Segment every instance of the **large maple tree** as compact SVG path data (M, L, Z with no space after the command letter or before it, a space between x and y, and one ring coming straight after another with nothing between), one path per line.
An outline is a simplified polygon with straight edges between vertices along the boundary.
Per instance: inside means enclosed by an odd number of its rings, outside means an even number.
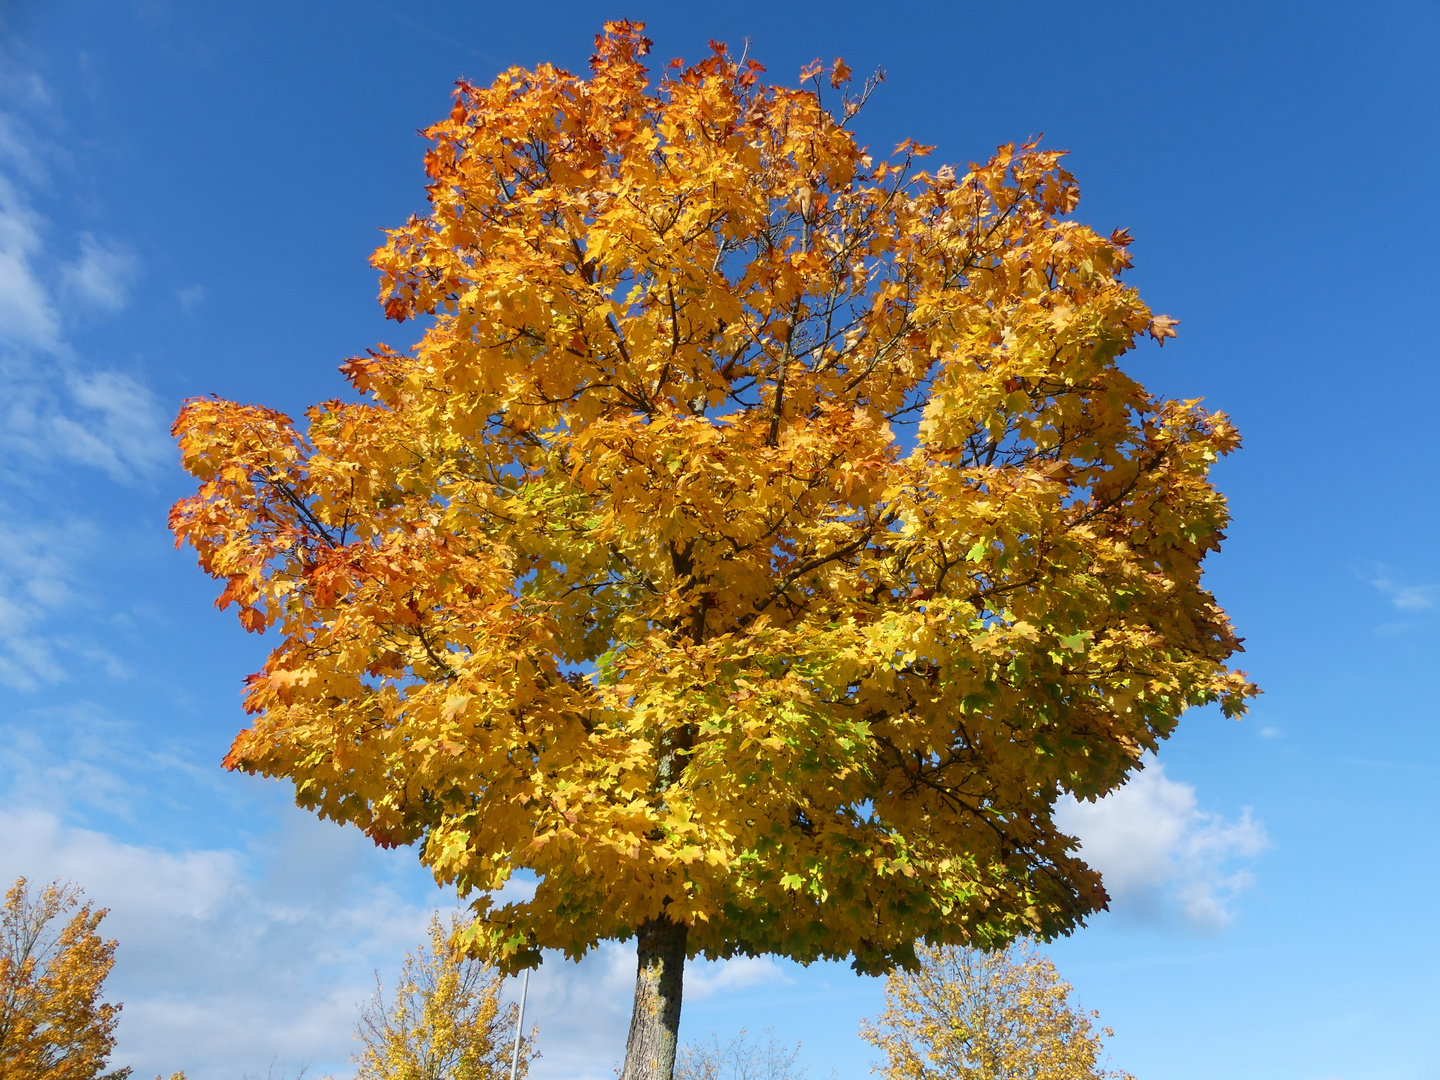
M1219 543L1227 509L1206 474L1239 440L1224 415L1151 396L1117 362L1142 337L1175 334L1122 280L1129 240L1070 220L1079 192L1056 151L1009 145L983 165L923 171L921 145L876 161L846 127L875 83L853 91L845 64L807 69L798 90L765 84L760 65L724 49L651 84L641 24L608 23L586 78L546 65L459 87L451 116L428 130L429 213L393 231L375 257L387 314L424 325L408 352L382 347L342 367L361 400L317 404L302 428L274 410L208 398L187 403L175 428L200 492L175 506L172 523L251 630L275 629L279 641L245 696L254 724L236 738L227 766L293 780L298 802L390 845L414 843L436 878L473 897L472 947L509 970L538 962L543 947L579 956L604 939L639 937L640 968L626 1077L669 1075L684 956L850 957L862 972L913 963L915 942L986 944L1065 932L1106 903L1100 881L1051 819L1057 797L1113 791L1191 706L1214 702L1236 714L1255 689L1226 663L1239 641L1201 581L1201 559ZM491 895L522 869L535 877L534 897L498 904Z

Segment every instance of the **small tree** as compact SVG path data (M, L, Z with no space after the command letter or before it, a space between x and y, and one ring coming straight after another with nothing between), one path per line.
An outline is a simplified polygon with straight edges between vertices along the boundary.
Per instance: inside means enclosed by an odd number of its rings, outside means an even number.
M801 89L763 84L760 65L724 49L651 85L639 24L609 24L585 78L549 66L504 72L488 87L463 84L426 157L431 213L395 230L375 256L387 314L425 326L412 351L382 347L342 369L366 401L315 405L305 431L274 410L211 399L189 401L176 424L185 465L202 484L171 516L249 630L277 629L279 641L246 693L254 724L234 741L227 766L292 779L299 802L390 845L415 843L438 880L473 898L472 947L507 970L535 964L546 947L578 957L606 939L639 939L637 980L624 1077L670 1080L686 957L778 953L803 961L846 957L866 973L913 962L915 941L989 944L1068 931L1107 902L1100 880L1052 818L1062 793L1089 799L1117 788L1190 706L1214 702L1237 714L1255 688L1225 663L1240 643L1199 573L1228 519L1207 472L1239 439L1224 415L1150 396L1118 361L1146 333L1162 341L1176 332L1123 281L1129 234L1102 235L1068 217L1080 195L1058 152L1007 145L983 166L920 170L926 148L907 143L877 162L846 127L874 84L851 94L845 64L809 67ZM521 868L538 882L532 896L499 905L490 898Z
M355 1034L364 1046L355 1059L358 1068L355 1080L505 1080L509 1076L517 1007L501 1008L499 998L503 975L497 970L467 955L455 940L460 926L454 919L447 927L436 914L430 921L428 945L407 953L393 999L387 1004L378 980L375 995L363 1012ZM517 1077L524 1077L536 1052L533 1028L530 1037L522 1040Z
M714 1032L708 1039L682 1046L677 1055L673 1080L806 1080L809 1070L797 1064L800 1048L798 1043L792 1046L777 1039L769 1029L759 1039L751 1039L744 1028L737 1035L723 1043Z
M1070 1003L1071 986L1060 978L1050 959L1024 940L990 952L955 946L918 947L918 969L891 973L886 983L886 1010L875 1024L865 1022L861 1035L886 1054L885 1064L877 1069L889 1080L1131 1080L1128 1073L1101 1069L1102 1037L1113 1034L1108 1028L1094 1029L1098 1013L1082 1011Z
M115 1043L114 1032L121 1006L100 1001L103 984L113 966L116 941L103 941L96 930L108 910L95 910L76 886L55 881L33 898L22 876L8 889L0 916L0 1076L7 1080L125 1080L131 1069L105 1070ZM62 926L58 920L73 911Z

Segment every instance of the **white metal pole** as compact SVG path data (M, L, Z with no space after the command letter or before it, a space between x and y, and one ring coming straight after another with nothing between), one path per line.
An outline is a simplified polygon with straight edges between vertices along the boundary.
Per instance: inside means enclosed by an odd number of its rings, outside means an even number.
M522 983L522 991L519 1004L519 1009L509 1080L516 1080L521 1043L524 1015L528 986L529 968L524 971Z

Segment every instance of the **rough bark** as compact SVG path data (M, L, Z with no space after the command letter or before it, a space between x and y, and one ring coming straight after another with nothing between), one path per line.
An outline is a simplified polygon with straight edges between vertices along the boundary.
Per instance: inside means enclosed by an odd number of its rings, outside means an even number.
M687 926L662 917L643 924L639 933L638 968L633 1010L621 1080L673 1080L681 1007L683 968L686 956Z

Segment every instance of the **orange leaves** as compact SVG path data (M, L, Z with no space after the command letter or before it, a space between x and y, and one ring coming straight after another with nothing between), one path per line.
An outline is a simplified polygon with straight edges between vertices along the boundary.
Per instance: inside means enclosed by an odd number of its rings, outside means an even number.
M429 213L392 231L374 258L390 317L430 314L412 352L380 348L341 367L369 403L315 406L303 434L279 413L212 400L189 402L175 428L199 491L176 506L171 522L251 628L274 627L278 644L245 696L255 724L237 739L227 764L293 779L299 801L389 843L424 840L422 857L441 881L487 891L524 866L541 879L535 899L478 911L475 941L501 958L541 945L577 953L663 913L688 923L695 950L775 949L803 959L848 954L870 968L904 956L917 934L941 941L1065 929L1100 903L1092 876L1048 818L1058 791L1109 791L1191 704L1239 709L1255 688L1224 665L1239 641L1200 581L1200 560L1218 544L1227 514L1207 470L1238 441L1225 417L1154 399L1117 362L1142 334L1174 335L1123 280L1129 233L1102 236L1068 217L1080 195L1058 152L1013 144L968 170L914 171L930 148L902 142L898 159L877 166L818 96L822 66L806 69L814 89L773 87L723 49L650 85L640 24L614 23L598 41L589 78L544 66L460 89L452 115L431 129Z
M934 151L935 146L917 143L910 139L904 139L895 149L894 156L927 156Z
M644 23L630 20L607 20L603 25L603 32L595 36L595 53L591 59L592 70L599 74L608 74L616 68L627 68L649 53L654 43L643 35ZM718 51L725 51L722 43ZM717 44L711 41L712 48Z

